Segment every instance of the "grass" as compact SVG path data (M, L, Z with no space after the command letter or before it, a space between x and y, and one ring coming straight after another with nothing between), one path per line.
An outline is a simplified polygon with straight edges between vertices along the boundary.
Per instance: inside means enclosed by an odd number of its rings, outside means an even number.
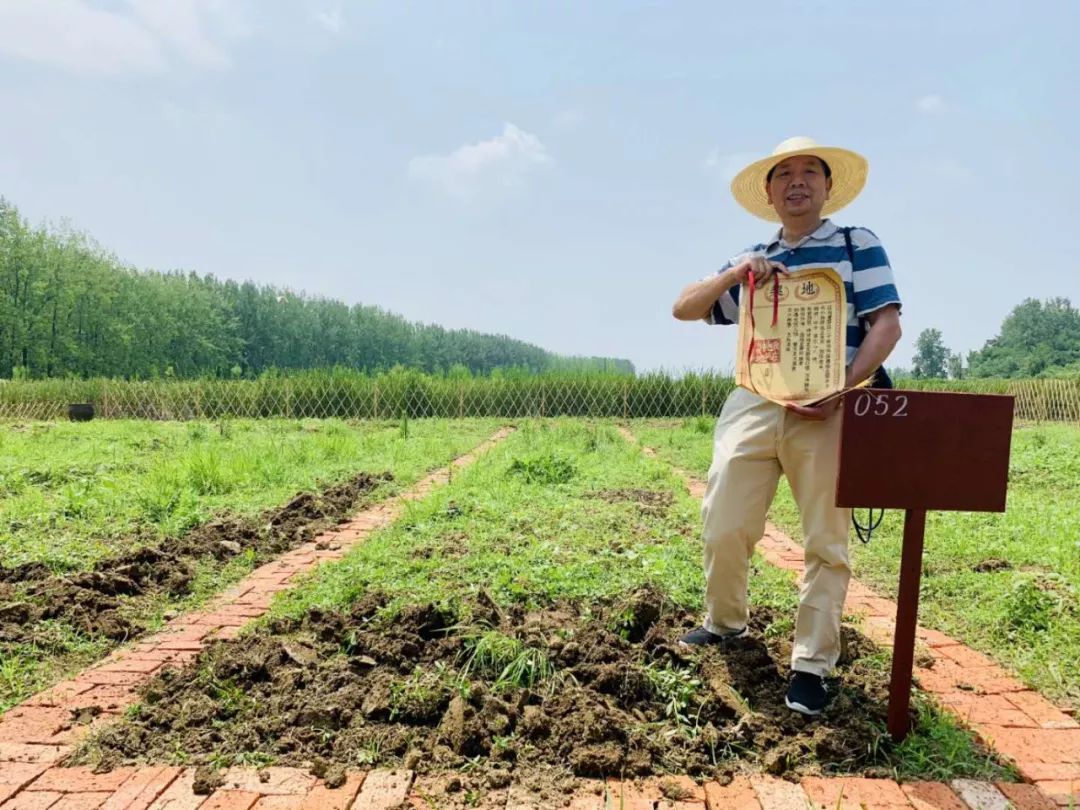
M405 605L433 602L469 625L469 601L481 595L503 606L518 604L531 611L557 602L576 600L582 605L620 598L643 587L658 588L677 606L697 612L702 596L698 507L666 462L648 458L621 438L610 425L575 422L524 423L518 432L446 486L414 505L394 524L376 533L337 564L327 565L275 601L269 617L300 616L313 607L343 610L370 591L381 591L391 598L384 619L390 621ZM929 708L932 728L948 730L948 746L938 755L935 741L915 732L908 748L881 752L882 764L896 774L915 775L927 762L950 776L1003 776L1000 767L986 762L967 733ZM486 629L477 633L462 676L466 682L471 669L482 668L521 685L550 679L549 665L518 639ZM791 574L755 561L751 585L752 604L778 609L781 617L765 636L791 635L797 595ZM691 727L701 681L692 673L655 665L645 673L653 691L667 702L670 718ZM623 488L665 490L674 496L672 508L662 513L642 511L635 503L597 498L595 493Z
M465 642L470 652L462 668L462 675L466 678L474 673L494 675L496 688L533 687L544 681L553 680L556 675L556 670L543 650L527 646L519 639L492 630L477 634Z
M314 489L361 472L391 471L396 479L370 493L372 501L388 497L481 442L497 428L491 420L391 422L352 424L333 420L202 423L112 422L37 424L0 427L0 566L42 561L59 573L81 570L135 546L156 544L222 513L246 516L286 503L298 490ZM34 643L0 643L0 712L98 659L116 643L83 635L59 621L37 627ZM192 592L177 600L160 594L124 600L123 611L153 630L171 614L194 609L253 569L257 558L249 550L223 563L200 559Z
M442 421L425 419L409 423L406 437L399 422L349 423L339 421L245 420L214 423L190 422L99 421L88 423L40 423L0 426L0 566L40 561L59 571L84 569L119 550L177 535L224 510L234 515L250 515L284 502L296 492L343 479L358 472L392 471L397 479L388 491L396 491L429 469L474 446L496 428L491 420Z
M1080 707L1080 429L1064 424L1019 427L1013 434L1007 511L1002 514L935 512L928 514L919 622L949 634L996 659L1049 698L1072 708ZM705 477L712 456L712 419L694 419L636 424L633 431L648 446L655 447L662 458L698 476ZM852 540L854 576L893 599L898 581L903 514L892 510L867 546ZM783 481L769 517L782 529L798 540L802 530L790 490Z
M484 590L500 603L519 602L535 609L558 599L612 599L646 583L659 585L682 605L697 605L700 598L700 567L693 521L694 505L681 499L668 517L642 514L632 503L607 503L591 495L599 490L626 487L678 490L679 482L665 466L642 457L639 451L622 440L610 426L563 422L529 423L477 464L457 475L452 485L409 507L403 518L375 535L338 565L324 568L311 581L279 602L275 610L303 612L309 605L344 606L373 588L400 597L401 604L423 601L454 602L455 593ZM575 471L567 478L567 465Z

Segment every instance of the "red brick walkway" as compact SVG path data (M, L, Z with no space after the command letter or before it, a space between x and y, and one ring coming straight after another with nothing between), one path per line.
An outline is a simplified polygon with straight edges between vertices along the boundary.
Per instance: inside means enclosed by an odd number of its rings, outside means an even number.
M366 510L352 521L258 569L200 613L179 617L161 632L111 656L99 665L21 704L0 718L0 808L148 810L311 808L389 810L402 806L433 809L425 779L407 771L378 770L350 774L344 786L331 790L304 770L292 768L232 769L211 797L193 794L194 770L156 766L120 769L99 776L84 768L63 768L57 764L90 728L112 721L135 700L135 687L166 665L192 659L209 639L234 636L242 625L265 612L274 594L291 586L298 575L345 554L349 548L398 517L407 501L421 498L450 475L442 469L393 500ZM715 810L719 808L790 810L850 808L905 808L955 810L1014 807L1047 809L1067 805L1074 780L1080 789L1080 733L1071 719L974 652L937 632L919 629L935 658L934 668L918 670L924 686L1001 752L1015 760L1032 784L991 784L959 779L951 783L896 783L888 780L807 778L798 784L767 776L740 776L726 786L714 781L700 786L687 779L589 783L579 794L553 804L514 786L489 793L478 807L505 810L544 810L561 805L580 810ZM889 644L895 605L853 582L848 607L863 614L869 635ZM770 562L801 572L801 549L772 527L760 548ZM510 432L505 429L451 466L464 466ZM79 709L93 706L103 710L86 726L74 721ZM692 492L700 496L704 485L687 477Z

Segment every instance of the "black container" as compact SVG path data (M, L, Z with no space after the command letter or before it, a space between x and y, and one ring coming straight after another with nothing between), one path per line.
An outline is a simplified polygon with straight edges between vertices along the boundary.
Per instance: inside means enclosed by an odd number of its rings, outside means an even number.
M95 414L94 404L90 403L80 403L76 404L69 404L67 409L68 417L71 421L89 421L93 419Z

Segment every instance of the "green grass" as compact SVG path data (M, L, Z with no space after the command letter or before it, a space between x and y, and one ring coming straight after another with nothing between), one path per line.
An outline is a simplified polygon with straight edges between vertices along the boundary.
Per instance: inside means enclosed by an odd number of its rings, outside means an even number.
M698 612L703 590L698 506L666 462L649 458L619 437L611 425L576 422L525 423L517 433L455 479L451 485L410 506L401 520L378 532L336 564L324 566L297 587L278 598L265 622L280 616L299 617L311 608L344 609L372 590L389 595L386 620L407 605L432 602L470 624L469 601L480 594L503 606L518 604L531 611L566 599L583 604L620 599L645 586L657 587L679 607ZM935 736L949 734L947 748L937 756L934 742L916 733L908 748L881 754L886 767L894 774L915 775L908 757L953 775L1001 776L1003 772L978 753L969 735L948 719L931 712ZM481 667L516 683L541 683L552 674L523 642L492 631L476 635L465 671ZM778 610L778 620L764 631L767 638L790 636L798 597L791 574L755 560L751 580L751 603ZM659 665L645 675L675 721L690 723L694 691L702 687L698 678ZM632 503L596 498L597 492L623 488L663 490L674 494L673 506L665 513L645 512Z
M919 622L947 633L993 657L1052 700L1071 707L1080 706L1080 429L1061 424L1018 428L1013 435L1007 512L1003 514L938 512L928 514ZM647 446L655 447L662 458L698 476L706 476L712 453L712 420L635 423L634 432ZM903 513L891 510L868 546L851 540L854 575L887 597L894 598L899 572ZM801 539L799 517L788 486L782 482L770 518L795 539ZM976 571L976 566L989 562L988 568L998 570Z
M338 421L243 420L214 423L192 422L99 421L88 423L39 423L0 426L0 566L40 561L59 571L80 570L121 550L175 536L221 512L244 516L281 504L297 492L341 480L358 472L392 471L397 479L386 491L394 492L493 433L496 423L488 419L453 422L426 420L409 422L406 438L399 422L349 423Z
M491 419L454 422L429 420L354 424L332 420L205 423L95 422L87 424L51 423L0 426L0 565L43 562L59 572L81 570L130 548L175 536L219 513L246 516L286 503L297 491L318 488L361 472L392 472L396 479L371 493L372 500L384 499L479 444L498 427ZM104 639L86 637L61 622L51 622L39 628L34 643L0 644L0 712L97 660L116 644ZM257 558L248 550L224 563L209 559L200 561L191 594L173 601L160 594L125 600L124 611L153 630L170 615L196 608L253 569Z
M624 594L645 583L657 584L683 605L697 605L700 599L700 562L693 522L694 504L681 497L668 518L642 514L632 503L608 503L589 495L597 490L630 487L679 490L679 482L665 466L645 458L607 425L559 422L527 424L478 464L463 471L448 488L435 491L421 503L411 504L403 517L350 554L343 563L323 569L315 578L278 604L277 610L303 611L309 604L346 605L373 588L401 597L402 602L446 602L455 593L485 589L498 603L521 602L533 607L549 604L553 599L603 598Z

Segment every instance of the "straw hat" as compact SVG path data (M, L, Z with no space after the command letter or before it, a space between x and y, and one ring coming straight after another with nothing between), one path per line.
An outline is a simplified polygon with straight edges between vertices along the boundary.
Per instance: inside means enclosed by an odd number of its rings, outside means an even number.
M771 156L754 162L741 171L732 181L731 189L736 201L752 214L768 221L779 222L780 218L773 206L769 204L766 192L766 179L770 170L789 157L803 155L812 155L824 160L831 170L832 188L821 213L827 216L849 204L858 196L866 182L868 167L868 161L859 154L842 148L822 146L809 137L797 136L784 141L776 147Z

